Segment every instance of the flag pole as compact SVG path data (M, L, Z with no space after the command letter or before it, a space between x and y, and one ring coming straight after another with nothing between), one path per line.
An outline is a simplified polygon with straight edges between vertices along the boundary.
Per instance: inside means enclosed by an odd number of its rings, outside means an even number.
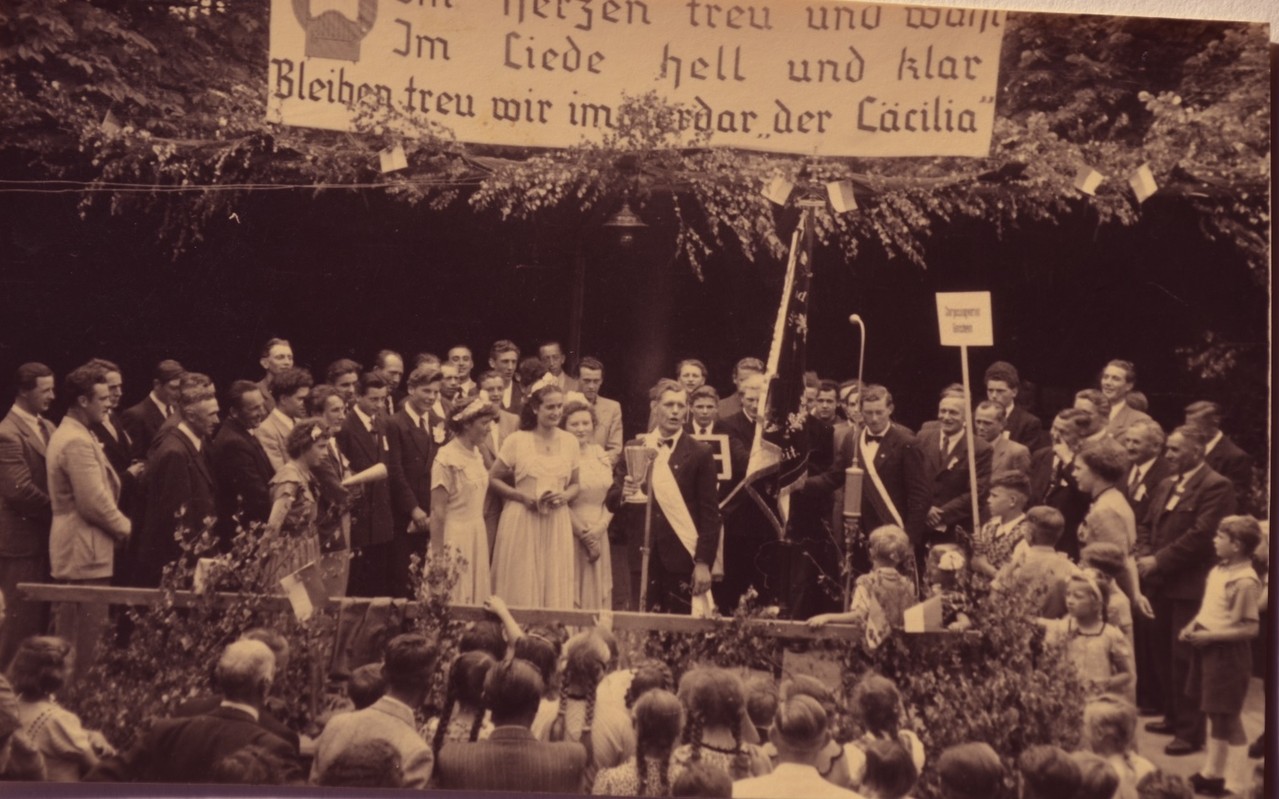
M972 395L970 385L968 349L967 345L960 345L962 376L965 395L964 409L965 415L965 431L970 488L972 523L970 535L976 532L979 528L979 509L978 484L976 466L972 403Z

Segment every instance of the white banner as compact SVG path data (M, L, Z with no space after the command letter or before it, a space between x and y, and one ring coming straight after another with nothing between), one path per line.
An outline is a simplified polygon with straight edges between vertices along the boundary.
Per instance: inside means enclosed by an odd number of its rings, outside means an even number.
M991 139L1001 42L1006 18L1004 11L790 0L734 4L701 0L272 0L268 117L285 124L351 131L354 104L361 101L389 107L447 127L463 142L559 148L598 139L618 124L621 97L652 92L684 109L678 124L687 132L710 132L712 145L767 151L838 156L988 155Z

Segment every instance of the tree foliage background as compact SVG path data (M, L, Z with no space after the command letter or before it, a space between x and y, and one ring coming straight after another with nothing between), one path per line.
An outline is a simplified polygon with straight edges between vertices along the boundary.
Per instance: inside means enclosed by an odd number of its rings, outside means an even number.
M1141 212L1124 179L1146 161L1165 191L1179 195L1198 210L1206 236L1228 238L1245 250L1261 284L1265 278L1269 159L1268 59L1264 25L1088 16L1010 14L1004 47L996 131L990 159L803 159L708 148L705 140L679 141L667 123L671 109L652 97L629 98L621 124L604 143L542 153L465 146L441 129L389 114L365 119L366 136L283 127L265 121L269 0L15 0L0 10L3 25L0 146L7 172L26 178L90 181L100 191L84 195L83 211L155 214L157 238L176 255L198 240L208 219L232 207L245 184L377 185L405 201L439 208L459 202L515 219L585 211L618 194L638 167L640 200L660 194L676 206L680 251L695 270L714 248L733 247L749 258L779 254L783 245L759 186L774 174L854 178L863 214L822 217L821 237L851 256L872 245L920 266L927 265L926 239L932 228L957 217L980 218L1000 228L1071 213L1087 203L1104 222L1132 223ZM409 153L410 170L385 179L377 169L376 151L400 141ZM1091 199L1072 188L1073 174L1086 163L1112 179ZM208 186L208 191L134 194L110 190L124 183L173 188Z
M427 225L448 226L467 216L512 232L555 230L568 239L615 210L625 192L643 215L667 219L676 259L700 281L715 261L741 270L778 264L792 218L770 206L759 190L772 176L853 180L859 211L819 215L823 262L841 262L860 280L859 264L886 261L906 280L945 262L956 236L978 229L998 241L1037 236L1052 228L1114 244L1158 210L1174 209L1161 223L1220 246L1203 250L1206 262L1169 291L1185 301L1192 333L1177 340L1179 369L1234 405L1256 453L1265 445L1269 353L1254 310L1269 296L1270 146L1268 45L1262 25L1095 16L1009 15L1003 47L995 131L989 158L811 159L715 148L713 139L680 139L667 122L674 109L652 96L626 98L621 123L604 142L549 152L466 145L445 130L389 113L364 115L359 135L286 127L266 122L269 0L11 0L0 9L0 192L63 192L76 199L83 220L127 224L134 242L189 269L195 252L239 209L298 198L349 196L373 209L386 202L411 210ZM1213 281L1213 252L1247 264L1253 292L1231 316L1225 299L1196 294L1196 282ZM1014 280L1032 296L1047 295L1061 286L1049 265L1025 264ZM1142 206L1126 185L1129 173L1148 162L1161 190ZM378 151L396 142L405 146L410 169L386 176L378 170ZM1073 176L1085 164L1108 176L1094 197L1074 189ZM738 350L759 345L729 329ZM1016 265L996 263L1007 277Z

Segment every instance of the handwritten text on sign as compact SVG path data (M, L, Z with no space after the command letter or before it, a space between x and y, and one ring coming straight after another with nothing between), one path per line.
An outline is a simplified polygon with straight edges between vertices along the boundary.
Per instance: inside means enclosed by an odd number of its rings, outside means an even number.
M936 294L941 344L945 346L993 346L993 328L990 292L953 292Z
M618 125L621 96L653 92L684 109L677 123L688 133L710 133L712 144L768 151L854 156L987 155L991 138L1004 12L837 2L707 2L703 0L272 0L268 117L286 124L342 130L352 129L353 103L386 106L448 127L459 139L476 143L560 147L598 139Z

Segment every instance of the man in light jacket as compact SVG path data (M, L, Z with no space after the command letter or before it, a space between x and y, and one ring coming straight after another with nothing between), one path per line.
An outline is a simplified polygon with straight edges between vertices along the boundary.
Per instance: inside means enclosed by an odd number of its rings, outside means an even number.
M85 585L108 585L113 574L115 547L129 537L132 525L118 505L122 483L90 429L99 424L112 404L105 370L87 364L66 375L64 389L70 405L59 427L52 435L47 453L47 476L52 509L50 560L52 578L67 583ZM82 674L92 663L93 649L107 623L107 605L63 603L54 616L56 633L74 644L76 677Z

